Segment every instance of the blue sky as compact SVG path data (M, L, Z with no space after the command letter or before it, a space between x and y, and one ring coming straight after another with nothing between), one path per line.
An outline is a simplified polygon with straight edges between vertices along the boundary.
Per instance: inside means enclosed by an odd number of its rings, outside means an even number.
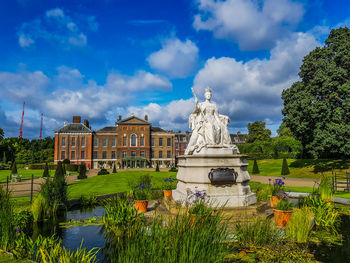
M148 113L152 125L178 131L188 129L187 119L193 108L192 86L201 99L205 86L210 85L213 91L213 99L218 105L220 113L228 115L231 119L230 132L246 132L247 123L259 120L266 121L268 127L274 131L279 127L282 117L281 91L298 80L298 72L303 57L317 46L322 46L331 29L350 24L350 6L348 1L236 0L217 1L213 0L158 0L140 1L126 0L76 1L2 0L0 6L0 126L4 129L6 137L18 136L23 101L26 102L23 136L27 138L39 137L40 113L44 114L44 136L53 136L53 130L62 126L64 121L71 121L72 114L88 118L94 130L114 123L120 114L125 118L132 113L141 117Z

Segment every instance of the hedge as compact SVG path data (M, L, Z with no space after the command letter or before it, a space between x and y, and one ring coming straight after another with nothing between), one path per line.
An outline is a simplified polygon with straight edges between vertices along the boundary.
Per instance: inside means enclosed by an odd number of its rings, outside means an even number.
M45 165L47 164L44 163L40 163L36 164L31 164L27 167L30 169L37 170L43 170L45 169ZM49 171L50 170L56 170L57 166L58 165L52 164L48 164Z

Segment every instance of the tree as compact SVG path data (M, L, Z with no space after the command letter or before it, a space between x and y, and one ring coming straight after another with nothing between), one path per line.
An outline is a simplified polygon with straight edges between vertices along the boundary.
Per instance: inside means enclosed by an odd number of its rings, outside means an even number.
M277 132L278 136L283 137L283 136L286 137L293 137L293 133L291 132L290 127L289 129L283 121L282 123L278 129Z
M0 128L0 140L3 140L4 136L4 132L2 128Z
M286 158L283 158L282 168L281 173L281 175L286 175L290 174L289 167L288 169L288 164Z
M16 161L14 161L12 165L12 170L11 174L13 175L17 175L17 170Z
M7 164L6 152L4 150L3 155L3 156L2 160L3 164Z
M284 117L283 121L297 139L302 143L304 151L304 157L309 156L315 158L342 158L350 156L350 49L350 29L346 28L341 28L337 29L333 29L325 42L325 46L316 48L305 57L299 73L301 80L296 82L289 88L282 92L282 98L284 103L284 107L282 111Z
M112 173L117 173L116 166L114 162L113 169Z
M270 139L271 134L271 130L265 128L266 124L265 122L261 121L256 121L252 123L248 123L248 131L247 142L249 143L257 141L265 141Z
M55 173L55 178L60 178L64 177L64 173L65 174L62 166L62 162L60 161L58 161L57 167Z
M252 169L252 174L260 174L260 172L258 166L257 161L258 160L254 159L253 170Z
M81 163L83 164L80 164L79 175L78 174L78 179L85 179L87 178L86 173L86 167L85 163Z
M48 163L46 163L44 168L43 175L42 177L46 178L50 177Z
M156 161L156 171L155 169L156 172L160 172L159 165L158 161Z

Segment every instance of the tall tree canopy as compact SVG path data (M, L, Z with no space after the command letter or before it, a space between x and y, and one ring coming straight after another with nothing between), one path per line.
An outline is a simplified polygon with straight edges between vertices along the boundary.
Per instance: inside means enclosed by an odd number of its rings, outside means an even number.
M262 141L269 140L271 135L271 130L265 128L266 124L265 122L261 121L256 121L252 123L248 123L248 131L247 142L250 143L256 141Z
M283 91L282 96L284 103L283 113L286 126L289 127L296 138L301 141L304 148L304 155L310 156L314 158L337 157L346 157L350 156L350 29L346 28L340 28L335 30L333 29L325 42L325 46L311 51L304 59L299 74L301 80L295 83L289 88Z

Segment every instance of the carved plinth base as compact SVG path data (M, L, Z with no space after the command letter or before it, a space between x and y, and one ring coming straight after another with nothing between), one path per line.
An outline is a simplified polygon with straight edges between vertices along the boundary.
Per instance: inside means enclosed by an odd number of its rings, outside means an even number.
M246 161L247 156L238 154L228 154L217 149L215 149L209 154L201 154L180 156L178 166L179 167L177 176L178 182L176 190L173 190L173 197L175 201L184 203L188 200L188 196L192 193L204 190L209 197L209 203L213 206L224 206L229 207L248 206L256 203L256 195L250 191L250 188L248 184L250 177L247 170L248 163ZM231 185L219 186L212 185L208 177L208 175L212 168L233 168L238 175L237 176L236 184Z

